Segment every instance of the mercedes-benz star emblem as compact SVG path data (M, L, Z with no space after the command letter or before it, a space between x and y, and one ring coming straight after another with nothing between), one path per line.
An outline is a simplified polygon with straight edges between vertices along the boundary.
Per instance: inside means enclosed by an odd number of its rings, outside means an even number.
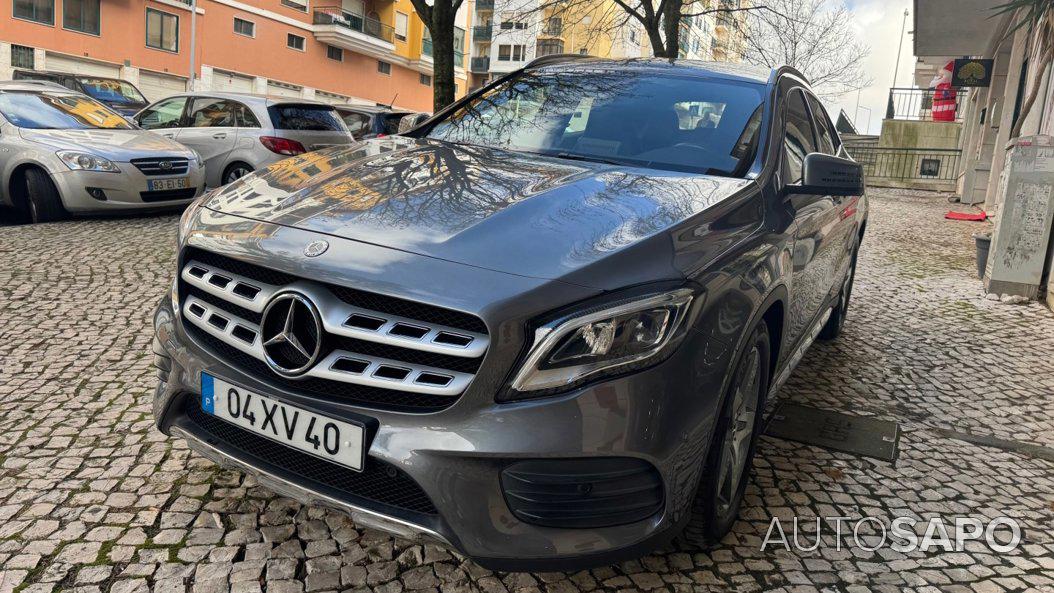
M304 250L304 255L308 257L316 257L324 253L329 248L329 243L324 240L316 240L307 245Z
M311 301L298 292L284 292L273 297L263 312L261 326L261 335L266 362L273 371L285 377L293 377L301 375L316 363L321 350L322 340L322 325L318 311Z

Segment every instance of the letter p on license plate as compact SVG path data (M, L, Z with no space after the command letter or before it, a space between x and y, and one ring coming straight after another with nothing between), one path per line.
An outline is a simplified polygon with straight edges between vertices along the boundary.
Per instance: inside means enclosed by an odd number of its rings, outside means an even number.
M247 390L206 373L201 374L202 385L201 404L203 411L249 431L298 450L357 471L363 470L365 433L363 425L317 414Z

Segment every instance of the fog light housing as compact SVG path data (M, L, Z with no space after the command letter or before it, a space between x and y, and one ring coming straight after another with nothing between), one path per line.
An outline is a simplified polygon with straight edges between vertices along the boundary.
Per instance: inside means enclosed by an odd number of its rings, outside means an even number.
M107 201L108 199L103 189L95 187L85 187L86 191L91 197L100 201Z
M501 472L501 484L507 504L516 518L525 523L550 527L581 529L609 527L642 521L659 513L664 507L664 490L661 476L653 465L641 459L620 457L603 457L599 458L530 460L512 463Z

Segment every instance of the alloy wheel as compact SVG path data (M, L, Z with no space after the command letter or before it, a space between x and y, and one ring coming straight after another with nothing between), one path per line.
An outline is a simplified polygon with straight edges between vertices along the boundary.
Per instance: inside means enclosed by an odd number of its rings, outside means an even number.
M716 499L718 515L723 516L729 512L735 503L752 442L760 392L761 360L759 349L755 346L748 352L744 362L743 373L734 392L727 429L720 445L721 449Z

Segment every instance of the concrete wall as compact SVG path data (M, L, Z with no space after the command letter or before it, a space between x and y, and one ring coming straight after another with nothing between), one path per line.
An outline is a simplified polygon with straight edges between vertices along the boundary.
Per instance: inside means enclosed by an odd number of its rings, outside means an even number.
M959 141L962 125L956 122L909 121L885 119L883 123L878 147L887 148L924 148L955 149L960 147Z

